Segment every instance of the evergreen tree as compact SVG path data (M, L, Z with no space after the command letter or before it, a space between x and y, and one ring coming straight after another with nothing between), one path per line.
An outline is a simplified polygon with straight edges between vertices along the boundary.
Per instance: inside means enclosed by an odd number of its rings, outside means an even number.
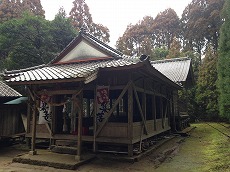
M180 22L179 18L174 10L170 8L169 8L159 13L154 20L154 23L152 27L153 31L153 35L155 36L155 40L154 42L155 46L160 47L165 46L169 49L174 37L177 37L178 39L180 32Z
M44 17L45 12L44 11L41 4L40 0L2 0L2 1L0 4L0 23L7 21L14 18L18 18L22 17L23 13L26 11L31 13L32 14L42 16Z
M50 33L50 22L45 20L43 17L31 15L25 13L22 18L18 19L13 19L6 22L0 25L0 50L1 56L4 60L4 68L11 69L19 69L33 66L46 63L50 61L55 56L56 52L55 44Z
M35 15L45 17L45 11L44 11L40 0L23 0L21 5L22 7L22 12L24 11L28 11Z
M116 44L117 49L128 55L137 55L144 54L151 55L155 56L153 52L155 48L160 48L167 47L167 49L169 49L174 37L179 37L180 31L180 21L176 13L173 9L169 8L162 12L157 15L155 19L154 19L150 16L146 16L140 21L137 24L133 25L128 25L126 30L122 36L118 40ZM153 59L156 57L152 57Z
M218 94L216 82L217 82L217 61L218 57L213 47L209 47L206 52L205 56L201 65L199 69L197 85L196 99L199 106L200 112L198 113L202 115L207 119L213 119L217 117L219 113L218 110Z
M95 37L104 42L107 43L109 42L109 37L110 37L109 33L109 29L101 24L97 24L93 22L92 17L89 11L89 8L85 1L86 0L74 0L73 3L73 8L71 9L69 18L70 18L74 27L75 27L79 32L82 27L94 35Z
M218 60L218 89L220 94L219 97L219 107L220 115L226 118L230 121L230 55L229 57L230 51L230 4L230 0L226 0L225 3L223 13L224 23L221 28L219 46L219 54L220 56Z
M71 21L72 20L68 19L65 11L63 7L61 7L55 17L53 21L51 21L51 34L56 45L57 51L62 51L72 40L76 35L77 33L76 29L72 26Z
M0 6L0 23L7 21L13 18L19 18L21 15L21 4L20 0L2 0Z
M170 59L171 58L179 58L181 55L181 45L180 41L176 38L174 37L173 41L170 46L169 53L166 58Z
M92 17L89 11L89 8L85 1L86 0L74 0L73 3L73 7L70 12L69 15L71 16L69 17L72 21L72 23L74 27L79 29L80 32L81 27L83 27L88 30L90 30L92 22L93 22Z
M166 57L169 53L168 49L165 47L161 47L163 48L157 48L153 49L152 54L150 56L151 60L161 60L166 58Z
M184 9L181 20L182 25L183 45L185 49L190 51L193 50L200 54L200 58L201 58L202 52L207 46L209 43L213 46L215 51L217 51L219 35L219 30L222 24L222 21L220 15L221 11L223 7L224 0L192 0L192 2Z

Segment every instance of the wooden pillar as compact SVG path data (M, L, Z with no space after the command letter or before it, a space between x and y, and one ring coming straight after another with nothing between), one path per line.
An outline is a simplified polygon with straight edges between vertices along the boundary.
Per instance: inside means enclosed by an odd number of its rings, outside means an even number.
M28 135L31 131L30 130L31 125L30 127L31 115L31 111L32 113L31 109L32 105L31 107L32 102L31 98L28 94L27 97L28 97L27 106L27 121L26 132ZM31 145L31 139L30 138L26 138L26 144L29 149Z
M81 156L82 140L82 128L83 112L83 91L79 94L78 98L79 96L78 107L78 132L77 147L77 156L74 158L79 161L81 160Z
M164 117L163 104L163 99L161 95L160 97L160 111L161 115L162 127L163 129L163 124L164 126L163 122L164 123L163 115Z
M90 117L90 98L87 98L87 117Z
M178 94L177 96L177 91L174 90L173 93L173 107L172 105L173 109L173 130L176 131L177 130L176 123L176 116L178 116L178 96L177 98Z
M128 156L133 156L133 146L132 142L133 136L133 89L131 85L128 90L128 137L130 144L128 146Z
M96 138L97 124L97 91L96 93L97 89L97 85L94 90L94 118L93 116L94 120L94 135L93 150L95 152L97 152L97 148L99 147L97 147ZM110 100L111 105L112 105L112 101Z
M152 110L154 122L154 130L156 131L157 130L156 125L156 97L154 94L152 97Z
M51 109L51 113L52 111L51 116L52 114L51 122L51 126L50 126L52 134L55 134L56 133L55 129L56 131L56 111L55 106L52 106ZM54 94L51 99L51 103L56 103L56 97ZM53 145L55 144L55 140L54 139L50 139L50 144Z
M27 127L26 132L27 134L30 133L30 127L31 113L31 106L32 102L30 96L28 96L27 109Z
M144 116L144 120L146 120L146 93L144 93L146 92L142 93L142 108Z
M29 154L34 155L38 154L37 153L36 149L35 151L36 136L36 130L37 120L37 116L36 114L38 113L37 108L39 105L39 100L36 99L36 97L34 97L34 103L33 112L32 127L32 136L31 151L30 150Z

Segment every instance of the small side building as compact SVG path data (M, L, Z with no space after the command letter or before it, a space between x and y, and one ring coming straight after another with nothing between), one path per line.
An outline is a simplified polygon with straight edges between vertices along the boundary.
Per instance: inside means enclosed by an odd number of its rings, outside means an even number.
M24 112L24 115L26 115L26 102L23 106L23 104L20 105L16 104L7 104L7 102L17 99L22 96L22 95L15 90L4 83L5 82L0 81L0 138L8 138L24 134L25 136L25 129L23 123L23 121L21 116Z

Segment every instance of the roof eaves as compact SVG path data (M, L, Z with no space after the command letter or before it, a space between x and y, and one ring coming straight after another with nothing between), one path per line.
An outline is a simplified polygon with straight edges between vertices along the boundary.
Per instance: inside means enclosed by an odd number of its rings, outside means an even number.
M17 74L23 72L25 72L31 70L42 68L48 65L44 64L41 64L43 65L40 65L32 67L22 69L16 70L7 71L7 69L4 70L4 73L2 73L3 77L5 75Z
M177 83L173 81L166 76L155 68L155 67L152 66L150 61L148 60L143 61L145 62L146 66L147 69L155 73L156 75L157 73L157 77L161 79L166 82L167 82L176 88L180 89L182 88L181 85L180 85Z
M112 56L116 59L117 59L121 58L123 54L117 53L117 50L114 49L108 46L107 45L103 43L103 44L105 45L103 45L99 45L102 44L97 41L100 41L95 38L90 37L88 36L82 35L84 39L88 41L96 47L101 50Z

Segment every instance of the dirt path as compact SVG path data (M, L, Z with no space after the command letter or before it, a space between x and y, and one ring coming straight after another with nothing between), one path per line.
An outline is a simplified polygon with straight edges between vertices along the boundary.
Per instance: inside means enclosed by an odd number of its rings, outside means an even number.
M88 164L81 166L75 171L90 172L150 172L154 171L159 172L184 172L184 171L188 172L199 171L199 172L208 171L230 172L230 139L223 135L218 132L218 131L203 123L201 124L193 124L197 128L191 132L191 136L184 140L180 138L176 138L167 143L152 154L142 159L138 162L132 163L126 163L102 159L98 158ZM0 149L0 172L27 172L31 171L35 172L50 171L56 172L60 171L67 172L71 172L68 170L60 170L48 167L35 166L15 163L11 163L12 158L17 154L24 152L17 149ZM216 127L220 130L226 133L230 134L230 128L226 128L220 125L214 123L210 124ZM166 156L169 152L171 152L171 155Z

